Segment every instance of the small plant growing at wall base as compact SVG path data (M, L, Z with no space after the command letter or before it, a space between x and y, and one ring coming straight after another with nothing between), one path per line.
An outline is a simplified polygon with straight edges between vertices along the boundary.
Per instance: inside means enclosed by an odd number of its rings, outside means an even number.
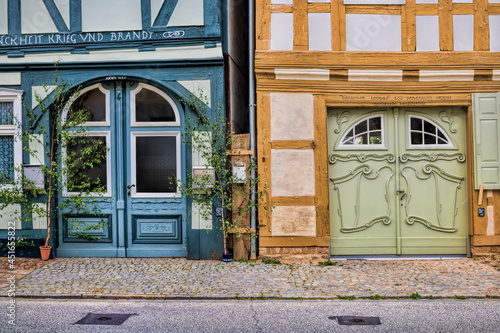
M190 100L183 101L184 105L194 110L197 114L196 119L187 118L182 140L198 155L201 162L192 173L188 173L186 182L177 181L180 193L190 197L204 219L212 220L214 215L218 219L222 233L224 258L229 258L228 239L228 234L233 233L239 236L246 233L256 238L256 231L246 227L242 221L249 215L251 210L260 206L263 201L264 192L257 193L255 202L250 201L250 188L258 183L258 178L251 179L250 177L241 178L240 175L233 174L229 161L233 151L229 149L233 144L233 136L228 127L223 109L219 107L216 113L210 111L206 97L200 92L199 96L191 95ZM255 170L256 166L255 161L251 161L247 171ZM235 201L238 196L245 199Z

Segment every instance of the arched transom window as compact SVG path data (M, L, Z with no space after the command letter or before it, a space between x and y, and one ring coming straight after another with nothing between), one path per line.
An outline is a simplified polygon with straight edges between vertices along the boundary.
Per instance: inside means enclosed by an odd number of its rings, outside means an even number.
M452 142L446 133L441 127L430 120L426 118L414 115L409 116L410 132L409 134L410 136L409 140L410 146L415 148L422 147L436 146L442 148L454 147Z
M355 146L370 147L380 147L384 145L383 124L383 115L374 115L363 119L359 121L346 131L346 133L342 139L341 139L339 147L351 147Z

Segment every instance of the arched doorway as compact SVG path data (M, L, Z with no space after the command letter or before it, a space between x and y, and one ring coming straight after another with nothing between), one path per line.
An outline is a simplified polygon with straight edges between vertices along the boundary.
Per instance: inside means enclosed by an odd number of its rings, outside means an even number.
M182 128L182 114L179 109L180 105L169 94L155 86L143 83L128 81L110 81L89 86L83 89L70 105L82 108L87 108L90 112L89 121L82 125L86 128L85 136L92 140L100 140L106 143L107 155L106 161L86 170L87 175L99 180L105 188L105 192L85 200L98 209L96 214L75 215L69 212L60 212L58 256L86 256L133 257L186 256L186 202L178 193L177 180L182 178L182 171L185 166L185 153L181 138ZM60 196L61 201L66 196L71 195L71 189L66 188ZM88 238L80 237L78 231L85 227ZM81 147L76 144L65 149L78 151Z

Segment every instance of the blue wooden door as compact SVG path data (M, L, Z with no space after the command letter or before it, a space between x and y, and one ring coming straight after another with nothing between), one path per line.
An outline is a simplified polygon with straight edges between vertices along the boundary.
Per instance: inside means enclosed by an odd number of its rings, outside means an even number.
M123 133L116 132L116 146L124 153L117 156L117 195L122 196L125 203L125 213L118 218L118 228L124 226L126 255L134 257L173 256L186 256L185 229L185 206L178 192L177 183L181 177L182 163L180 114L173 99L164 92L156 87L134 82L123 82L123 107L126 112L115 111L119 114L123 114L126 118L118 120L123 123ZM121 93L118 86L117 94Z
M84 88L75 103L90 110L91 119L84 125L87 129L86 136L105 142L108 149L106 161L90 170L86 170L89 176L100 180L106 192L86 199L91 206L96 207L96 214L83 213L79 214L61 212L58 255L63 256L154 257L165 256L185 257L187 253L186 244L186 207L185 200L178 192L178 180L182 178L185 152L181 140L182 121L178 103L164 91L157 87L141 83L128 81L109 81ZM72 193L61 193L61 199ZM82 237L82 229L89 237ZM78 150L78 146L71 148Z

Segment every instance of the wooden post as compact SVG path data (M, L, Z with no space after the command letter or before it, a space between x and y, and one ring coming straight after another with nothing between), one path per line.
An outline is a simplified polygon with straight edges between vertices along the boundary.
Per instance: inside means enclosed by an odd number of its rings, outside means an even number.
M230 235L230 243L233 249L233 259L238 260L248 260L250 251L250 238L255 231L250 229L250 214L248 208L247 210L250 197L250 188L248 182L244 184L237 184L233 185L233 206L232 217L240 223L234 228L227 231ZM246 170L246 177L249 177L250 160L252 153L249 149L250 147L250 134L240 134L238 135L233 135L230 156L231 167L238 166L244 166Z

